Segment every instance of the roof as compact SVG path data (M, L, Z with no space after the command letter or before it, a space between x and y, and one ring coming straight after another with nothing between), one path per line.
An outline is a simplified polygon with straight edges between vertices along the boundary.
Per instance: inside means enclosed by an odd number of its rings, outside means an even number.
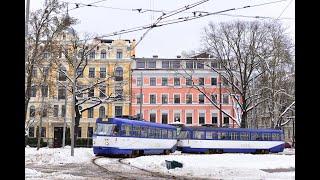
M135 120L120 118L109 118L108 121L102 121L101 117L100 119L99 117L96 122L99 123L118 123L116 122L121 123L131 124L134 125L132 124L143 126L150 126L154 127L163 128L176 129L176 127L166 124L161 124L152 122L144 121Z
M276 129L257 129L241 128L215 128L211 127L195 126L185 126L187 127L183 127L182 130L204 130L202 131L210 130L225 131L242 132L262 132L277 133L282 132L282 130Z

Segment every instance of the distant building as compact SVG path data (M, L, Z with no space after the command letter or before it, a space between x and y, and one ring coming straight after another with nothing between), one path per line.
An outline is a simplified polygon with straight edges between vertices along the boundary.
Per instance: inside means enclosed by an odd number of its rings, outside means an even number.
M169 124L177 121L187 125L195 125L212 124L216 126L220 126L220 111L200 92L191 86L194 84L205 91L209 98L218 104L220 103L220 92L219 84L222 79L219 74L211 70L211 66L218 68L219 62L209 58L182 58L179 56L176 58L158 58L158 55L151 58L135 58L132 67L132 74L131 115L140 116L140 102L142 102L142 107L141 111L143 119L153 122ZM221 91L222 109L232 117L237 118L235 110L235 102L227 90L230 86L228 85L227 81L223 81ZM223 127L240 127L237 123L227 116L222 114L221 122ZM143 96L141 100L140 95L141 86Z

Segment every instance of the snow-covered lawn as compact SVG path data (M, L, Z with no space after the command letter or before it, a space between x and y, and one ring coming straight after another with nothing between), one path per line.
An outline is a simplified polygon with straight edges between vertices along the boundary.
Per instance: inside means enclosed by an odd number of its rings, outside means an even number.
M170 155L148 156L142 156L137 158L127 159L124 161L137 167L153 171L176 175L188 176L192 178L232 179L295 179L295 162L294 149L286 149L284 153L274 154L257 155L247 154L216 154L208 155L182 154L178 151ZM70 157L70 147L60 148L41 148L38 152L35 148L25 147L25 171L27 179L82 179L82 176L74 176L78 174L71 175L63 169L70 166L79 165L79 167L89 164L94 156L92 148L75 148L74 157ZM174 160L183 163L183 168L169 169L166 168L165 160ZM39 166L47 168L45 172L42 167L41 172L35 167L41 167ZM49 172L51 167L55 167L54 171ZM110 161L103 161L107 163ZM61 169L56 169L61 167Z

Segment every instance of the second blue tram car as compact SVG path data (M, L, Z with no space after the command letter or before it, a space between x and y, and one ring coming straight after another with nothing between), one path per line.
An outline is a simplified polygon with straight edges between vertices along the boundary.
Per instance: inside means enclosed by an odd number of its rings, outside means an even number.
M96 129L93 135L93 150L95 155L127 155L133 157L140 155L149 154L168 154L175 151L177 142L177 132L175 127L165 124L161 124L143 121L132 120L128 119L120 118L109 118L108 121L103 121L99 118L96 123Z
M283 132L282 130L268 129L256 129L234 128L223 128L201 127L182 127L182 128L178 137L178 149L185 153L222 153L226 152L245 153L257 153L282 152L284 148Z

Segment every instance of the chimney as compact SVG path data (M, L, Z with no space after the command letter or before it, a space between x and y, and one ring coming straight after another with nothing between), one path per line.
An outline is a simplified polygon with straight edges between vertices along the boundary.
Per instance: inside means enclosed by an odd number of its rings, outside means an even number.
M158 58L158 55L153 55L153 58Z
M181 58L181 56L179 55L177 55L177 58Z

